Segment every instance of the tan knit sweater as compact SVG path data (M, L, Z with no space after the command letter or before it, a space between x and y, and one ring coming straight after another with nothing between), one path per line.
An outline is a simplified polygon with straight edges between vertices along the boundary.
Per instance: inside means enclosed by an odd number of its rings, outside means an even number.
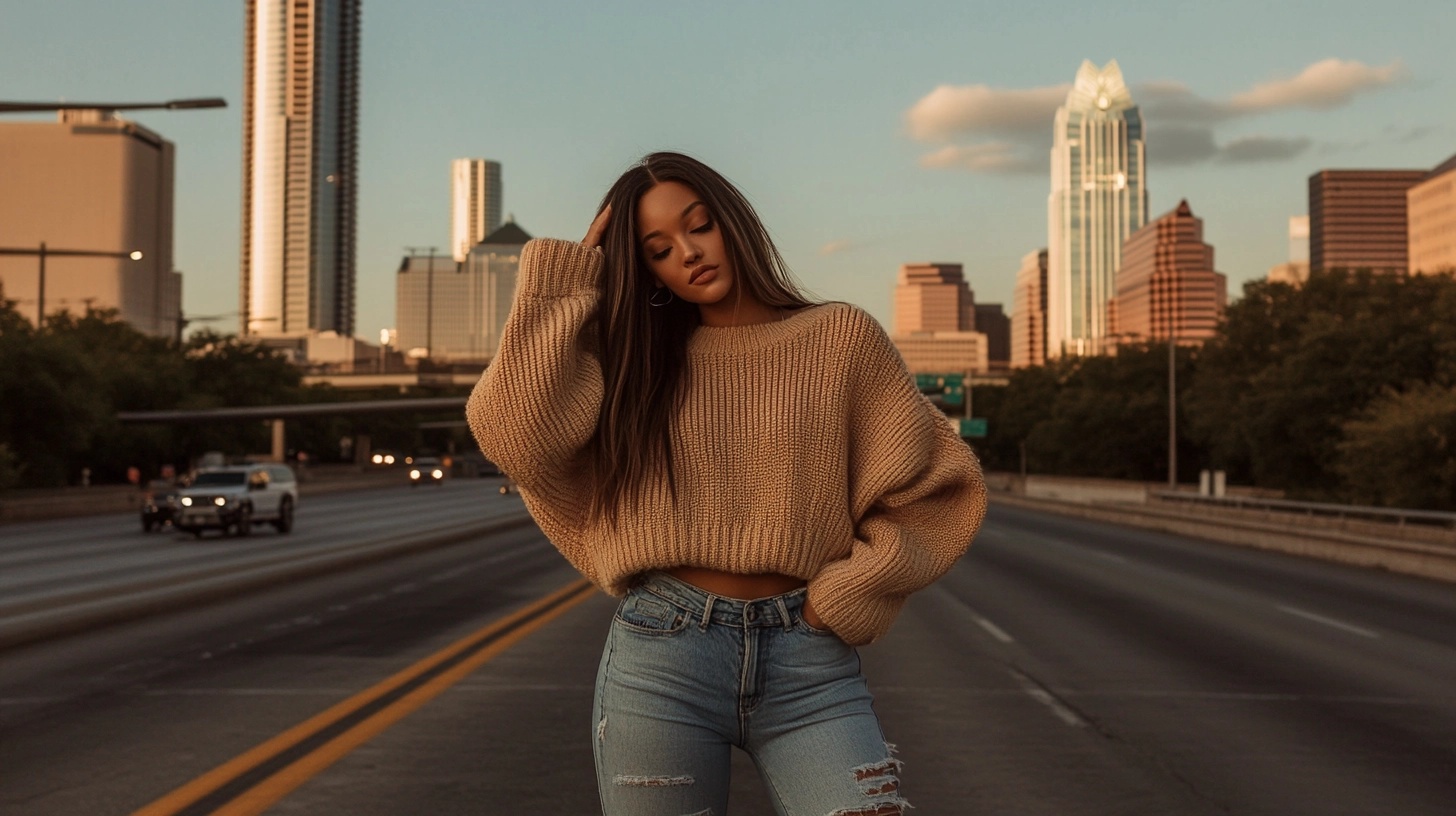
M679 494L674 505L663 476L635 513L627 502L615 526L586 518L590 481L583 454L597 423L604 390L594 326L601 251L568 241L537 238L523 248L516 295L497 355L469 398L466 415L483 452L517 482L527 507L549 539L580 572L610 594L623 595L637 573L686 564L738 573L781 573L807 580L810 601L827 626L848 643L866 644L887 631L909 594L937 580L964 553L985 515L986 492L978 460L937 409L918 392L896 348L875 320L860 308L838 302L802 309L780 322L731 327L699 326L688 340L689 388L684 409L673 421L673 459Z

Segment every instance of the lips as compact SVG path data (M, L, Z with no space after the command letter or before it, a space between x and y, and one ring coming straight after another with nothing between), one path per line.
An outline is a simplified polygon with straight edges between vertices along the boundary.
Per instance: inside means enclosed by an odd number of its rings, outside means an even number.
M717 269L717 265L703 265L694 270L688 281L690 285L698 282L701 277L714 275Z

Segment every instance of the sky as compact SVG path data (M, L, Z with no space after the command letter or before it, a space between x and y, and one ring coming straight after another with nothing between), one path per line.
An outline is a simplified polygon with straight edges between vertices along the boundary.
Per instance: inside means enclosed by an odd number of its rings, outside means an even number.
M503 164L504 208L531 235L580 239L611 181L645 153L667 148L695 154L736 183L753 202L801 284L816 298L857 302L889 328L898 266L911 262L961 262L978 302L1009 302L1021 257L1046 245L1052 117L1083 60L1117 61L1146 121L1150 212L1162 214L1188 199L1234 295L1288 257L1287 218L1306 213L1308 175L1323 168L1431 168L1456 152L1456 74L1450 52L1456 5L1446 0L1279 2L870 2L866 0L473 3L462 0L364 0L362 18L356 335L369 340L394 324L394 275L406 246L448 245L451 159L480 156ZM243 0L0 0L0 98L9 101L146 101L222 95L228 109L130 114L176 144L175 264L184 275L184 315L225 316L211 327L236 330L242 166Z

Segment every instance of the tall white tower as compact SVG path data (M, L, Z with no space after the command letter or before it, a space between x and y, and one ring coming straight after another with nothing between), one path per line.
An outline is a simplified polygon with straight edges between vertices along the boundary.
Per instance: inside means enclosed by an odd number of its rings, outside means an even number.
M456 263L464 262L474 246L502 226L502 176L500 163L483 159L462 158L452 161L451 250Z
M1108 331L1108 308L1115 295L1122 243L1147 221L1147 195L1145 183L1145 148L1141 118L1114 59L1100 70L1088 60L1083 62L1065 104L1057 110L1051 159L1047 296L1047 357L1100 353Z
M241 260L240 325L243 335L294 336L330 329L346 336L353 334L355 311L355 236L359 53L361 0L246 0L243 210Z

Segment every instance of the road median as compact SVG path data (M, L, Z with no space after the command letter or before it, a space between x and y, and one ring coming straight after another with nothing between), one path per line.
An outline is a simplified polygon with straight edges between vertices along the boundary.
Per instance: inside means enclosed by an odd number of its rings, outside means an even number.
M202 605L312 577L533 524L530 514L523 510L508 515L364 541L286 553L270 554L241 564L209 565L129 580L0 605L0 651L53 638L162 613Z
M990 497L994 503L1066 516L1148 529L1243 547L1266 550L1456 583L1456 548L1410 541L1391 540L1321 529L1301 529L1296 525L1237 519L1216 519L1203 514L1193 515L1172 508L1103 504L1087 504L1028 498L994 491Z

